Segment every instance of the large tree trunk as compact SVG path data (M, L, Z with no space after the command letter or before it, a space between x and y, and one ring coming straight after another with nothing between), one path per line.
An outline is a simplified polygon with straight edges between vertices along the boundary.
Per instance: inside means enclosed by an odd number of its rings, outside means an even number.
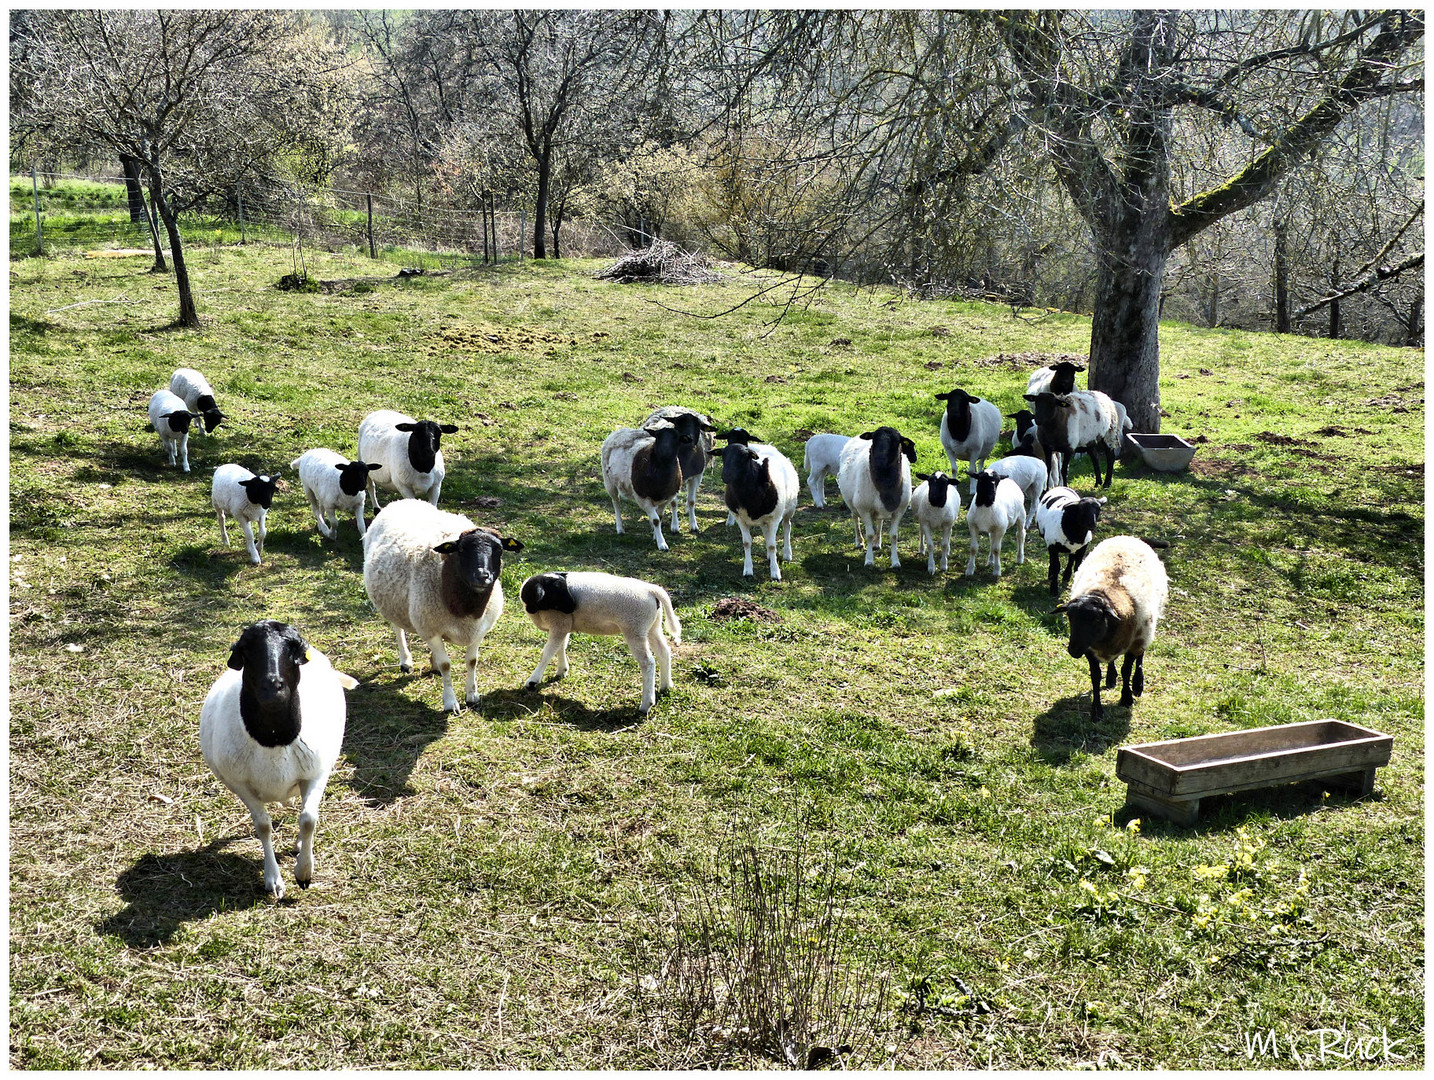
M148 223L149 219L146 210L140 174L139 163L133 156L122 154L120 158L127 191L128 208L132 225L143 222Z
M551 155L545 152L537 157L538 175L538 182L535 213L533 258L538 259L546 258L545 234L546 228L547 204L549 196L551 179Z
M1122 250L1105 243L1098 274L1090 350L1089 388L1103 392L1124 405L1137 432L1159 432L1160 426L1159 355L1158 333L1161 286L1167 256L1162 245L1148 237L1128 247L1129 259L1111 253Z
M152 205L156 208L163 223L170 241L171 252L179 295L180 310L175 325L183 327L198 327L199 321L185 262L177 221L169 204L162 194L162 177L158 165L151 163L149 167L150 175L150 192Z

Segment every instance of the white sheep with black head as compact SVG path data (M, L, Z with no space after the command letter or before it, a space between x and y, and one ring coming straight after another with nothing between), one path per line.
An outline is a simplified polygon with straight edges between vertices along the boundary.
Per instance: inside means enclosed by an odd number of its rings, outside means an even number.
M694 444L695 440L668 420L659 420L638 429L620 427L603 442L601 450L601 468L604 485L613 505L617 534L623 534L621 500L633 501L646 513L658 551L669 551L669 546L662 533L662 512L677 496L685 481L679 456Z
M771 580L779 580L777 532L784 529L783 559L792 560L791 531L800 485L797 473L790 460L773 448L767 447L768 453L759 453L756 443L730 442L715 455L722 460L722 478L724 485L724 502L740 527L744 554L743 576L753 576L752 535L754 530L761 531L768 556Z
M928 572L934 575L937 568L935 556L939 536L941 553L940 568L945 573L949 564L951 534L961 508L959 487L954 479L939 471L933 474L913 473L914 478L923 482L912 492L910 509L920 529L919 554L928 554Z
M187 449L188 438L192 423L197 417L190 412L183 399L167 389L160 389L151 396L147 410L150 423L160 437L170 465L181 464L184 472L190 471Z
M971 395L958 387L949 392L935 395L936 399L947 402L939 426L941 441L952 469L952 476L957 476L959 460L967 461L971 492L975 491L974 474L982 469L1000 437L1002 414L993 403Z
M911 497L911 464L915 463L917 454L914 443L891 426L883 426L853 438L842 451L838 474L838 485L843 500L852 512L856 531L856 546L866 548L864 566L873 566L875 547L878 543L883 523L889 522L891 552L890 564L893 569L900 567L897 539L900 521L908 508Z
M380 468L370 472L368 479L369 495L375 510L382 508L377 495L379 487L395 491L404 499L424 499L437 507L446 470L441 444L442 435L457 433L457 425L428 420L420 421L394 410L379 410L367 415L358 428L358 460L380 464Z
M965 574L972 577L975 572L980 538L983 534L989 538L989 555L987 564L998 580L1002 573L1001 550L1005 534L1013 528L1017 531L1017 565L1024 563L1025 521L1024 493L1014 480L996 475L986 470L975 474L975 495L967 510L967 522L970 535L969 556Z
M314 839L319 817L319 803L342 746L346 719L345 689L357 687L357 681L333 668L325 655L307 644L295 627L268 619L247 627L231 648L226 671L215 681L202 706L199 729L201 751L212 772L248 807L264 854L264 886L276 898L283 898L284 887L272 842L272 821L266 805L300 799L295 880L305 889L311 883L314 867Z
M202 418L202 425L195 425L195 433L212 433L226 418L217 405L213 390L205 377L194 368L179 368L172 374L169 387L170 391L183 399L188 409Z
M1121 416L1111 398L1099 391L1075 392L1060 396L1049 392L1026 396L1036 420L1038 435L1046 455L1046 463L1051 484L1068 487L1071 458L1078 453L1089 453L1099 484L1101 471L1100 454L1106 457L1105 487L1111 486L1114 460L1118 457L1123 436Z
M296 469L321 535L331 539L336 536L339 510L352 511L355 515L359 537L364 536L366 529L364 510L369 474L382 468L381 464L348 459L331 450L319 448L308 450L290 465Z
M1107 502L1105 497L1082 497L1070 487L1053 487L1042 496L1036 511L1036 525L1046 545L1049 557L1048 585L1052 596L1058 595L1059 586L1069 583L1072 573L1082 562L1091 541L1102 509ZM1061 555L1067 556L1064 574L1060 575Z
M251 562L257 565L261 562L264 542L267 534L266 521L278 483L277 475L256 474L238 464L230 463L216 467L212 484L211 501L216 515L224 546L230 546L225 517L232 517L239 526L245 538L247 551Z
M1047 487L1048 477L1047 468L1042 460L1029 456L1013 454L990 464L986 471L1002 477L1010 478L1020 486L1027 501L1026 528L1030 528L1034 522L1038 501Z

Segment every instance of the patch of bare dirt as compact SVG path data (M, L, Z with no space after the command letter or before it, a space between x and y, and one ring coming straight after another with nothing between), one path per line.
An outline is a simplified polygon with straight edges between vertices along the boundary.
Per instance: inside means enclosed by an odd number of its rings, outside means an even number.
M1219 458L1197 456L1189 465L1190 471L1197 476L1208 479L1231 480L1261 475L1258 470L1241 463Z
M1064 361L1077 363L1083 366L1088 365L1088 356L1064 353L1052 354L1036 352L1023 352L1011 354L1003 353L973 361L974 366L984 368L998 368L1005 367L1015 369L1037 368Z
M1263 431L1256 434L1254 438L1271 445L1284 446L1309 446L1314 444L1309 440L1287 435L1267 431Z
M1424 400L1421 396L1417 402L1408 399L1395 392L1371 399L1364 403L1366 407L1384 409L1396 414L1410 412L1415 408L1424 404ZM1400 389L1414 389L1418 386Z
M578 344L571 336L531 327L500 327L483 321L469 325L444 327L439 329L427 347L430 355L447 354L455 349L475 353L492 354L537 346Z
M727 597L717 602L708 617L715 621L728 621L738 619L749 619L756 622L773 623L780 623L785 620L780 615L749 600L739 597Z

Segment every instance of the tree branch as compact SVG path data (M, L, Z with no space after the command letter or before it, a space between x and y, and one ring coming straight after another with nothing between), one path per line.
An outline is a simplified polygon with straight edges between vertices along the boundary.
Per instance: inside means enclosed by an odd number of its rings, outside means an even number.
M1361 280L1342 286L1334 293L1295 311L1291 318L1299 319L1315 312L1326 306L1347 296L1364 291L1379 283L1396 277L1405 271L1422 267L1425 255L1422 251L1408 257L1397 264L1378 268Z

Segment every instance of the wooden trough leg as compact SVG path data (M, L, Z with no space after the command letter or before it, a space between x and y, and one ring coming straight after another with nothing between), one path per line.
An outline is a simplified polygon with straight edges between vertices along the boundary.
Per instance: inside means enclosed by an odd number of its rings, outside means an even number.
M1199 798L1176 801L1157 796L1144 787L1133 782L1127 782L1127 804L1141 810L1169 820L1180 825L1194 825L1198 817L1199 807Z
M1346 791L1357 797L1363 797L1373 793L1376 769L1372 767L1365 769L1336 775L1325 778L1322 783L1330 790Z

